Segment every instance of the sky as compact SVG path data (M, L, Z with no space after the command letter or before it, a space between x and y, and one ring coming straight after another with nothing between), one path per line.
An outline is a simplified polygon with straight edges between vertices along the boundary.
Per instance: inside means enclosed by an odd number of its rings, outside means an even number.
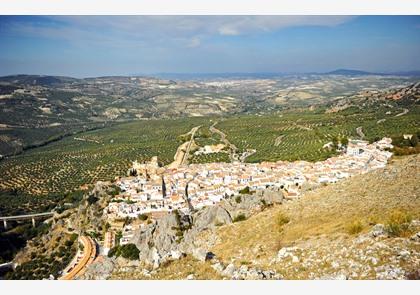
M420 70L420 16L0 16L0 75L25 74L60 75L78 77L164 73L284 73L325 72L342 68L363 70L375 72L387 72Z

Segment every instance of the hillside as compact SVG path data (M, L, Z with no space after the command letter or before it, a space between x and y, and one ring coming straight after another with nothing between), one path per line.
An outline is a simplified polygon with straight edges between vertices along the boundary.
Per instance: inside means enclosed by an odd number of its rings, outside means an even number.
M81 79L57 76L20 75L0 77L0 157L18 154L24 149L33 146L41 145L73 133L108 126L109 123L168 118L215 116L238 114L264 114L290 108L323 104L341 97L345 97L367 89L385 89L401 87L417 81L414 77L398 77L327 75L306 74L301 76L257 77L249 78L242 77L208 78L203 77L189 80L173 80L139 76L118 76L85 78Z
M226 277L227 273L234 277L242 277L254 268L275 271L284 279L344 278L351 279L397 279L418 277L420 253L420 200L418 188L420 177L420 156L416 155L402 158L395 158L386 168L354 177L337 184L329 185L307 193L299 199L269 208L243 221L219 227L211 241L218 241L209 250L216 258L202 263L189 256L170 263L150 273L141 269L114 273L115 278L140 278L183 279L192 274L194 278ZM204 243L203 239L195 243Z
M363 91L351 96L339 99L329 104L329 108L327 109L327 113L343 111L347 109L357 109L361 110L369 108L383 109L384 113L389 117L396 116L398 117L410 111L405 108L413 108L420 106L420 83L418 82L405 87L394 89L389 89L384 91L372 90ZM404 108L403 112L401 108Z

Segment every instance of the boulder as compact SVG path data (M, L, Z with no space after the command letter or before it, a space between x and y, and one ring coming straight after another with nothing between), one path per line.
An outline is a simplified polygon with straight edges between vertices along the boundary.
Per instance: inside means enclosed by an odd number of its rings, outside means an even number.
M420 242L420 232L418 232L416 233L410 237L410 241L411 240L415 242Z
M83 274L82 279L87 279L104 280L108 279L110 277L115 266L115 262L114 259L103 256L105 257L101 257L101 261L96 261L87 267L86 272Z
M336 274L323 276L320 278L318 279L323 280L346 280L348 279L346 274L340 273L341 274Z
M373 226L369 234L369 236L374 237L387 236L387 232L385 226L382 224L377 224Z
M211 266L217 273L222 273L224 269L223 263L222 265L220 262L217 262Z
M190 254L200 261L205 261L213 258L214 254L205 249L211 249L217 241L217 236L211 233L220 225L233 223L232 216L236 216L244 213L247 217L256 212L261 211L263 206L279 203L283 202L283 196L280 190L272 188L264 191L260 191L254 195L243 195L239 203L233 198L224 200L216 205L205 207L191 214L187 214L179 211L172 212L153 223L147 225L136 231L131 241L140 251L139 260L156 268L164 261L171 259L178 259L184 254Z
M218 226L224 224L231 224L232 220L231 216L226 209L219 206L210 206L204 208L193 215L193 226L194 230L200 231L212 227Z
M172 250L174 251L171 251L171 258L175 259L176 260L181 258L181 256L182 258L184 254L180 251L176 250Z
M233 276L235 269L235 267L232 263L228 265L227 266L223 271L222 274L223 276L232 277L232 274Z
M207 253L208 253L207 251L201 248L196 248L198 249L194 249L194 251L192 253L193 257L198 260L202 262L206 261L207 257Z

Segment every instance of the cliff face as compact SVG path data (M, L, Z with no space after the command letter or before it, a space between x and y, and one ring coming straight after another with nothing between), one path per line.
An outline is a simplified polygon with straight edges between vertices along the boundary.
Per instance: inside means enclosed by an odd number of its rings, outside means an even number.
M243 195L239 198L227 199L214 206L205 207L190 214L186 214L176 211L152 223L148 224L136 231L132 241L140 251L139 261L131 261L120 258L102 257L90 266L83 277L90 279L101 279L108 278L113 274L121 272L130 275L139 272L147 278L176 261L183 263L190 260L194 263L219 263L221 269L222 265L210 250L218 243L217 229L224 226L232 226L239 216L245 219L274 205L283 203L283 196L281 191L275 190L256 191L253 195ZM212 269L214 275L213 279L222 276ZM267 272L264 276L270 276Z
M234 198L225 200L214 206L206 207L189 215L178 212L174 212L136 232L133 240L140 252L140 261L144 262L156 268L162 263L172 259L178 259L186 254L190 254L204 261L212 256L210 249L214 246L217 241L215 232L218 227L232 224L240 215L244 219L262 210L266 207L281 203L283 200L282 192L278 191L266 190L257 192L253 195L244 195L239 198ZM204 236L208 238L205 239L199 238Z

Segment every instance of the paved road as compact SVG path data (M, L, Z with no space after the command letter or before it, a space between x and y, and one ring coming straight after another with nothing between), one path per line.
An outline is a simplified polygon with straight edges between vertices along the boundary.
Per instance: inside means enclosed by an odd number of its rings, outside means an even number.
M83 255L82 257L68 273L59 278L61 280L72 280L77 277L82 275L86 270L87 267L93 262L97 255L96 246L95 242L89 237L87 236L82 236L80 240L84 248L83 251Z

